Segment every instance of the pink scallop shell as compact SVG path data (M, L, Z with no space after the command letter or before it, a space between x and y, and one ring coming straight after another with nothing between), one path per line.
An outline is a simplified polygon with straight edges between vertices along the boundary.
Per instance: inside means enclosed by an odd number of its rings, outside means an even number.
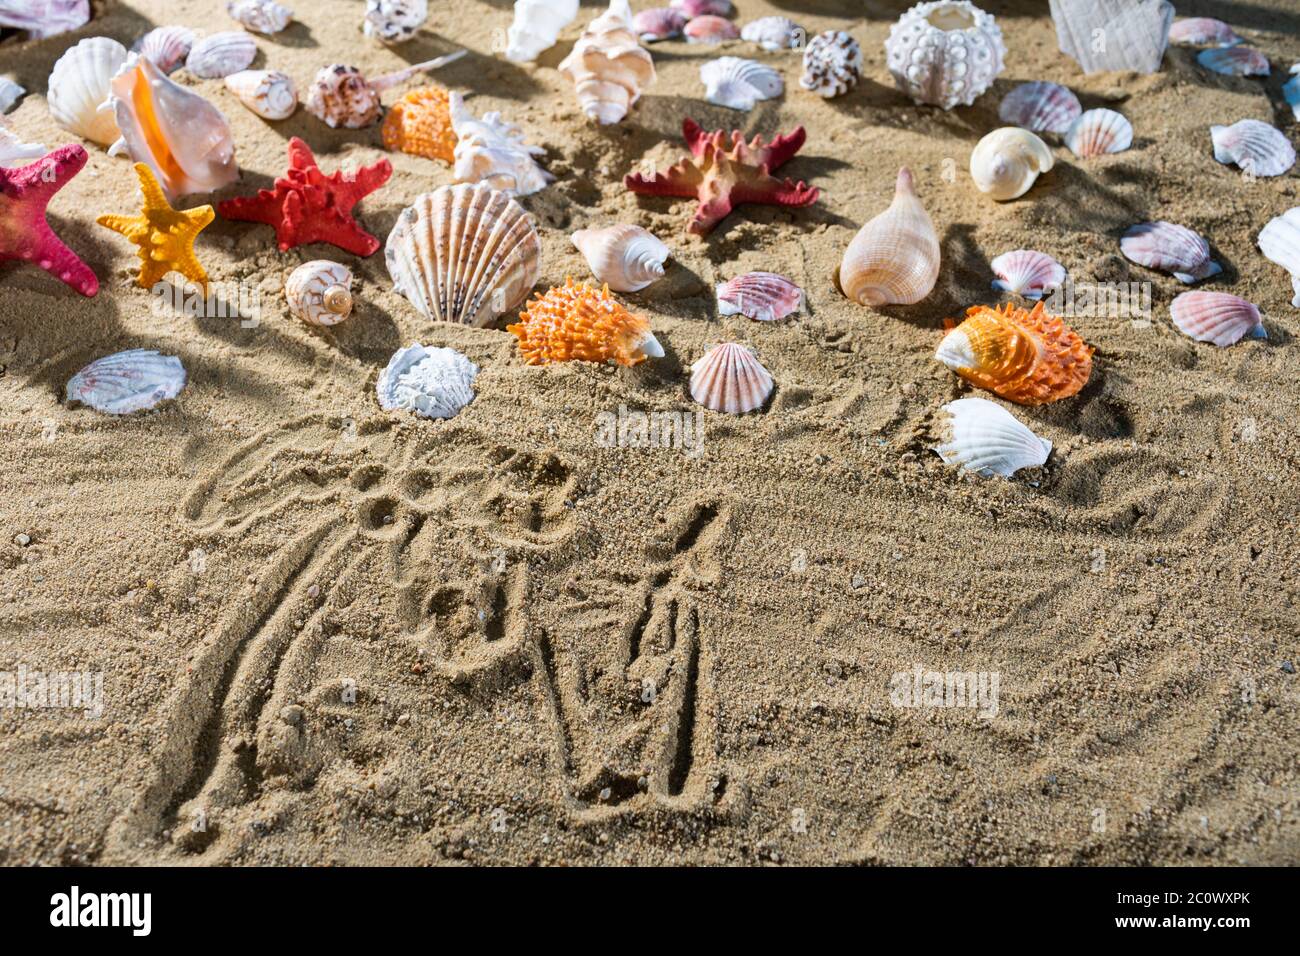
M671 0L671 7L675 10L680 11L688 19L709 15L724 17L730 15L733 11L731 0Z
M694 401L712 410L729 414L743 414L761 408L773 391L774 385L773 378L757 359L749 348L735 343L724 343L715 346L692 365L689 392Z
M1027 299L1039 300L1048 292L1060 287L1066 279L1066 270L1059 262L1047 254L1033 250L1016 250L999 256L992 261L991 266L998 278L992 284L994 289L1018 294Z
M688 43L713 44L718 44L726 41L738 39L740 35L736 26L730 21L714 15L706 15L692 18L686 25L683 31Z
M1243 41L1228 24L1213 18L1196 17L1177 21L1169 30L1169 43L1176 45L1205 46L1217 46L1224 47L1236 45Z
M1122 114L1106 109L1094 109L1083 113L1076 119L1065 136L1065 143L1077 157L1084 158L1124 151L1132 145L1133 129L1131 124Z
M1066 133L1083 112L1078 99L1072 91L1059 84L1042 81L1019 84L1003 98L999 107L999 116L1003 122L1037 132Z
M1256 338L1268 338L1257 307L1249 301L1228 293L1205 291L1188 291L1177 296L1170 305L1170 313L1173 322L1183 333L1198 341L1209 342L1219 347L1231 345L1247 335Z
M655 42L679 36L688 19L681 11L668 8L652 8L637 13L633 19L633 28L643 42Z
M1126 258L1138 264L1155 270L1168 272L1186 285L1222 272L1221 266L1212 259L1209 244L1202 236L1184 226L1162 221L1135 224L1121 238L1121 249Z
M1197 61L1204 67L1222 75L1245 76L1268 76L1270 72L1269 61L1263 54L1253 48L1242 46L1206 49L1197 55Z
M140 38L135 47L140 54L150 59L165 73L169 74L184 62L192 47L196 37L194 32L185 26L164 26L153 29Z
M797 311L802 304L803 294L801 289L787 278L773 273L759 271L738 276L716 287L719 315L743 314L755 320L764 322L782 319Z
M1295 165L1297 154L1286 135L1267 123L1251 119L1244 119L1230 126L1211 126L1211 134L1215 160L1225 164L1234 163L1244 171L1255 176L1272 177L1284 174Z

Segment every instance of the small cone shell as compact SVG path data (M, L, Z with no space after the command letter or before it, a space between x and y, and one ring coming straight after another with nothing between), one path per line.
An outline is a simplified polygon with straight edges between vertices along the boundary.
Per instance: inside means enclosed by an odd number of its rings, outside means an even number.
M228 75L224 81L226 86L241 103L256 115L269 120L281 120L293 115L298 105L298 94L292 78L279 71L247 70Z
M914 304L925 298L935 286L940 266L940 246L934 225L915 192L911 172L905 167L899 170L894 201L889 208L863 226L845 251L839 270L838 280L840 288L847 297L860 304L873 307L896 304Z
M520 351L527 363L533 365L567 361L611 362L626 366L635 365L650 357L659 357L664 354L645 319L631 313L612 297L607 287L598 291L585 284L575 285L570 277L563 287L554 287L544 294L539 294L520 315L520 322L506 327L518 338Z
M670 253L668 247L650 232L639 226L627 224L619 224L605 228L580 230L572 234L571 238L575 246L586 259L595 277L616 292L633 292L641 290L664 275L664 264Z

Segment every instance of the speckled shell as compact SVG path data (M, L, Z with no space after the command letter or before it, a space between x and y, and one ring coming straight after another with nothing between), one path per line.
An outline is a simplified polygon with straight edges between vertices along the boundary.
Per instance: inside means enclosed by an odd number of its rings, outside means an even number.
M691 18L683 29L683 34L687 42L693 44L715 45L740 38L739 30L731 21L715 15L704 15Z
M1187 46L1206 46L1227 47L1243 42L1231 27L1222 21L1211 18L1196 17L1181 20L1174 23L1169 32L1169 42L1174 45Z
M518 338L519 350L526 363L534 365L577 360L631 366L651 357L662 357L664 353L645 319L630 312L610 294L608 287L597 290L586 284L575 284L570 277L564 286L556 286L532 300L520 315L520 321L506 328Z
M9 168L25 165L44 156L48 150L44 145L25 143L20 140L17 135L5 126L5 121L0 120L0 167Z
M757 61L735 57L722 57L705 63L700 67L700 77L706 88L706 99L713 104L737 110L750 111L758 101L779 97L784 90L783 80L779 72Z
M1074 395L1083 388L1090 376L1093 350L1059 318L1046 313L1042 302L1037 302L1031 312L1008 304L999 309L980 305L968 309L965 320L946 334L940 344L935 357L969 382L1019 404L1034 405L1055 401Z
M103 357L88 364L69 380L66 386L66 401L79 402L106 414L121 415L152 408L162 402L176 397L186 385L186 372L176 356L164 356L154 350L132 349Z
M214 34L195 41L186 60L186 69L195 75L204 78L222 78L247 69L256 57L257 51L256 41L248 33L241 31L229 31Z
M946 439L933 449L948 464L955 464L986 477L995 474L1008 478L1020 469L1042 466L1048 460L1052 447L1051 442L1037 436L1002 406L981 397L969 397L953 401L941 407L948 417L942 426Z
M813 38L805 48L800 86L825 98L832 98L845 94L856 86L862 76L863 60L860 45L849 33L842 31L826 31Z
M457 182L481 182L515 195L526 196L541 190L553 181L554 177L538 165L535 158L545 153L542 148L528 145L520 128L502 118L499 112L491 111L477 118L465 104L462 95L456 90L449 95L449 111L453 129L457 139L454 149L454 176Z
M1047 254L1033 250L1017 250L1000 255L992 261L991 266L997 278L993 283L994 290L1011 292L1033 300L1039 300L1048 292L1060 287L1066 279L1066 271L1062 265Z
M774 389L774 380L749 348L735 343L721 343L713 347L692 365L689 392L695 402L709 409L726 414L743 414L758 410L764 405Z
M769 53L800 49L807 39L806 31L792 20L783 16L766 16L750 22L741 28L740 34L743 40L756 44Z
M1123 115L1109 109L1092 109L1081 114L1065 135L1065 143L1077 157L1086 158L1127 150L1132 145L1133 129L1129 121Z
M1170 314L1175 327L1196 341L1209 342L1219 347L1231 345L1248 335L1255 338L1267 338L1267 333L1262 324L1258 307L1246 300L1228 293L1204 291L1187 291L1178 296L1170 303Z
M916 194L911 171L904 166L897 175L894 199L888 208L863 226L845 250L836 278L839 288L852 301L872 307L917 303L929 295L938 279L941 254L938 236L931 219Z
M428 0L367 0L362 31L366 36L386 44L398 44L409 40L428 20Z
M1244 46L1225 47L1202 50L1197 56L1197 62L1207 69L1223 75L1242 76L1269 76L1271 71L1268 59L1260 51Z
M601 124L616 123L623 119L645 90L656 81L656 74L651 54L639 45L632 24L632 17L627 0L612 0L606 12L590 23L569 54L557 68L574 83L576 96L585 115Z
M116 41L105 37L92 37L82 40L65 52L54 65L48 81L48 105L51 116L63 128L103 146L111 145L120 135L113 111L100 109L110 96L112 79L127 60L128 54L125 47Z
M333 326L350 316L353 304L351 291L352 273L345 265L327 260L314 260L297 267L290 275L285 285L286 302L292 314L308 324L319 326Z
M1002 99L999 109L999 117L1003 122L1037 132L1066 133L1082 113L1080 102L1073 92L1066 87L1055 83L1037 81L1018 85Z
M604 228L580 230L572 234L571 240L587 261L595 278L617 292L635 292L645 288L665 274L664 263L670 255L670 249L650 232L639 226L627 224L618 224Z
M1169 273L1185 284L1190 284L1220 273L1222 267L1212 259L1209 244L1202 236L1184 226L1162 221L1135 224L1121 238L1121 252L1131 261L1148 268Z
M428 158L441 160L449 164L454 163L457 138L451 122L448 91L439 86L428 86L409 91L390 108L383 120L381 134L385 148Z
M742 314L757 321L768 322L782 319L798 311L802 305L803 295L802 290L786 277L773 273L760 271L743 274L717 286L716 293L719 314L723 316Z
M1019 197L1029 190L1042 172L1050 171L1054 164L1054 157L1044 142L1032 132L1018 127L1003 127L983 136L971 154L970 171L976 187L997 201L1008 201Z
M660 41L680 36L688 18L679 11L668 8L651 8L637 13L633 18L633 28L641 41L647 43Z
M1258 236L1258 243L1261 251L1266 258L1287 270L1291 276L1295 295L1291 304L1300 307L1300 205L1269 221Z
M1215 161L1226 164L1235 164L1244 172L1254 176L1271 177L1283 175L1295 165L1297 154L1288 137L1269 124L1251 119L1244 119L1230 126L1210 126Z
M577 17L579 5L577 0L515 0L513 21L507 33L506 58L514 62L530 62L557 42L560 32Z
M887 63L898 88L918 103L930 104L949 110L959 105L969 105L989 88L1003 68L1006 48L994 17L965 0L938 0L918 4L909 10L895 23L885 44Z
M473 383L479 370L465 355L451 348L428 347L415 343L396 352L377 380L376 394L379 405L387 411L409 411L420 417L435 419L450 419L471 402L474 396Z
M267 120L283 120L292 115L298 106L297 90L291 77L279 71L250 70L236 73L225 78L225 86L244 106L257 115Z
M283 31L293 19L293 10L272 0L232 0L227 5L227 11L230 16L251 31L263 34L273 34Z
M362 128L373 123L381 113L382 107L379 94L356 67L340 64L333 64L320 68L304 100L305 109L332 128Z
M183 26L172 25L155 28L141 38L133 48L142 55L151 59L166 73L170 74L186 60L192 48L195 38L195 31Z

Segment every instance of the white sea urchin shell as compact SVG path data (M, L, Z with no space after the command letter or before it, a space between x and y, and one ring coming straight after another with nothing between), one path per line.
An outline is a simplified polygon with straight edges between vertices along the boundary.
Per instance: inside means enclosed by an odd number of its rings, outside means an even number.
M938 0L918 4L906 12L892 28L885 45L888 66L898 88L918 103L930 104L949 110L959 105L969 105L989 88L1003 68L1006 48L994 17L965 0Z

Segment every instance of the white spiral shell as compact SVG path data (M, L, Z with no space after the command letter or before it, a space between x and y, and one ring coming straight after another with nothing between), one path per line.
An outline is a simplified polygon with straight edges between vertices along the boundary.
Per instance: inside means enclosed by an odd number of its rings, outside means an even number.
M314 260L297 267L290 275L285 285L286 302L292 314L310 325L331 326L343 321L350 315L353 303L351 291L352 273L345 265L328 260Z
M233 74L225 78L225 85L242 104L255 114L269 120L283 120L292 115L298 106L297 90L291 77L278 71L248 70Z
M885 44L888 66L898 88L918 103L930 104L949 110L959 105L969 105L990 87L1003 68L1006 48L994 17L965 0L938 0L919 4L909 10L895 23Z
M769 52L778 52L799 49L806 39L806 31L792 20L783 16L768 16L754 20L742 27L740 33L743 40L754 43Z
M700 69L700 77L706 88L706 99L713 104L737 110L750 111L758 101L775 98L783 93L784 85L780 73L758 61L728 56L706 62Z
M761 408L773 391L775 381L749 348L735 343L723 343L714 346L692 365L689 392L695 402L714 411L730 414L744 414Z
M88 364L69 380L66 386L66 400L80 402L106 414L121 415L152 408L163 401L177 397L186 384L186 372L176 356L163 356L154 350L132 349L103 357Z
M112 111L100 109L109 98L112 78L127 60L128 53L124 45L105 37L92 37L82 40L64 53L54 65L48 81L48 107L53 118L63 128L103 146L111 145L119 136L118 126Z
M1055 163L1050 150L1040 138L1030 131L1017 127L1003 127L984 136L971 153L970 172L977 188L997 201L1008 201L1019 197L1029 190L1042 172L1049 171Z
M637 292L665 275L664 263L670 255L670 249L650 232L639 226L627 224L618 224L604 228L578 230L571 235L572 243L586 259L595 278L617 292Z
M1214 126L1210 128L1214 157L1220 163L1237 165L1242 171L1254 176L1271 177L1283 175L1295 165L1297 154L1287 136L1269 124L1251 119L1244 119L1230 126Z
M273 34L283 31L293 19L293 10L272 0L232 0L227 5L227 13L247 29L262 34Z
M186 60L186 70L201 78L218 79L247 69L257 55L257 45L252 36L242 31L227 31L207 36L195 41Z
M453 417L473 399L473 383L479 370L465 355L451 348L425 347L417 342L396 352L378 379L376 389L378 402L385 411L407 410L422 418L447 419Z
M984 476L997 475L1009 477L1022 468L1037 467L1046 463L1052 448L1051 442L1037 436L1003 407L992 401L978 397L968 397L951 402L941 407L949 416L944 425L947 435L945 441L933 449L947 464L956 464Z
M513 21L507 32L506 58L514 62L531 62L557 42L560 32L577 18L579 4L577 0L515 0Z
M844 252L837 275L838 286L845 296L859 304L873 307L916 304L930 294L937 280L941 262L941 248L933 222L916 194L911 171L905 167L899 170L895 183L895 194L890 206L860 229Z

